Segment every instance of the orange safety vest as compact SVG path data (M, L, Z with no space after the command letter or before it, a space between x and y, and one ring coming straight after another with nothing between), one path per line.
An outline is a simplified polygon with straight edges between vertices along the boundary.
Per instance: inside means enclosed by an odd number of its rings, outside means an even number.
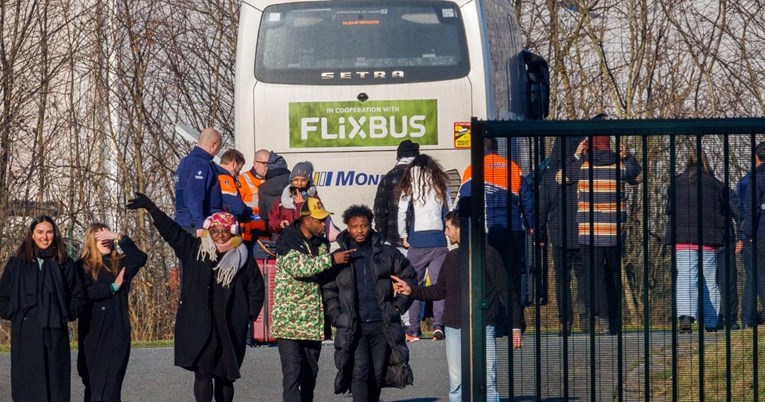
M257 178L250 169L239 175L238 179L239 191L240 196L243 202L253 210L253 215L259 215L258 198L258 188L265 180ZM267 231L265 221L261 220L240 223L243 241L254 241L254 236L253 232L259 232L264 233Z

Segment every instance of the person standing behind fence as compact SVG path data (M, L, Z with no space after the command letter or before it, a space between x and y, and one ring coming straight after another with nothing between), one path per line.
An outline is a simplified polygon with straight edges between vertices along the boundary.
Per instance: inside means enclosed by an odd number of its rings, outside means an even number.
M53 219L48 216L39 216L32 221L23 240L6 264L0 279L0 318L11 321L10 335L11 354L11 398L15 401L69 401L71 392L71 365L68 322L76 320L86 302L81 275L66 252L66 246Z
M677 276L676 301L680 332L690 332L692 323L698 319L699 301L698 295L701 287L703 294L703 325L707 331L716 331L721 297L716 278L717 264L717 248L723 246L726 226L726 216L730 216L729 195L723 184L713 176L709 167L706 154L702 152L700 161L695 150L691 150L685 170L674 178L674 188L670 186L666 211L668 216L674 219L674 234L672 224L668 224L665 243L675 247ZM704 282L699 284L699 272L703 273ZM701 252L701 260L699 260L699 248Z
M211 214L222 210L223 206L222 196L217 174L217 168L213 160L214 156L220 151L222 139L220 133L212 128L206 128L200 133L197 144L191 152L180 162L175 175L175 204L176 210L175 221L190 233L199 236L202 232L202 226L205 218Z
M623 143L618 154L610 149L610 136L593 136L591 145L587 138L581 142L567 165L567 170L572 173L566 175L569 181L577 183L578 210L577 215L578 235L583 261L585 265L583 282L587 307L594 309L589 313L595 317L595 331L599 334L616 334L621 322L621 307L620 296L617 292L621 277L621 253L624 240L627 215L624 184L637 184L636 179L642 170L636 159L627 150ZM620 235L622 244L617 242ZM617 179L622 188L617 187ZM563 178L558 176L559 182Z
M448 399L452 402L462 401L462 391L461 314L462 284L460 280L460 251L461 245L457 248L449 251L444 261L443 274L435 285L425 288L412 287L405 281L395 276L392 277L398 292L419 300L445 300L444 321L446 333L446 352L450 386ZM496 357L496 349L495 329L498 316L501 312L500 306L501 300L509 301L506 273L501 256L492 246L486 246L486 260L484 298L487 304L485 316L487 401L499 402L500 397L496 384L498 365ZM513 311L513 327L511 343L514 350L522 347L521 312L517 297L509 304ZM460 244L460 221L456 211L451 211L447 214L445 233L451 244Z
M274 302L272 316L272 335L276 338L282 367L283 400L287 402L312 401L319 367L318 362L321 350L321 342L324 338L325 318L319 275L336 265L348 263L352 249L329 254L329 243L325 237L326 219L331 213L326 210L319 199L308 196L301 205L298 219L284 228L276 243L277 255L276 261L277 271L274 283Z
M172 249L184 267L181 274L181 291L176 318L174 334L175 365L194 372L193 392L196 402L208 402L214 398L217 402L234 400L234 381L240 377L240 368L244 358L248 333L248 324L256 319L262 308L265 296L264 280L254 260L238 235L239 224L233 216L225 212L214 213L204 220L200 237L192 236L160 210L146 195L136 192L136 198L128 200L127 209L145 209L151 215L155 228Z
M411 300L405 296L396 294L392 285L391 275L396 275L413 287L416 282L416 273L407 259L393 246L384 244L380 235L371 229L372 212L366 205L352 205L343 214L343 220L347 227L338 237L339 250L355 249L348 267L339 267L330 271L328 281L322 288L327 318L337 330L335 336L335 361L338 372L336 376L334 392L340 394L351 391L353 401L378 401L383 387L403 388L413 383L413 374L408 364L409 354L400 315L411 305Z
M397 228L404 248L408 249L407 257L416 270L418 285L424 285L426 269L433 284L437 281L441 267L448 251L446 241L443 235L445 214L451 209L452 205L448 192L446 175L440 165L428 155L422 154L415 157L406 170L399 184L399 194ZM409 310L409 328L406 335L407 342L415 342L419 340L420 318L420 302L414 302ZM433 340L444 340L443 323L444 301L435 301L433 305Z
M78 323L78 349L77 368L84 385L84 401L121 401L121 391L130 353L131 332L128 296L132 280L147 260L147 255L137 247L129 237L112 231L104 224L92 223L86 231L83 246L77 265L83 276L88 301Z
M755 168L740 180L738 185L740 201L742 206L743 216L741 228L742 234L742 239L737 245L736 252L741 253L746 275L742 304L742 321L744 328L750 328L762 323L756 308L756 299L758 295L761 304L765 307L765 216L761 207L765 201L765 148L765 142L761 142L756 146L755 155ZM757 240L757 255L754 259L752 243L756 233ZM754 194L752 194L752 181L756 181ZM756 282L754 279L755 269L757 277ZM756 207L752 208L753 201Z
M568 137L558 139L553 145L549 163L543 173L539 190L540 200L540 226L537 238L542 242L548 241L552 244L555 269L556 291L556 299L558 306L558 315L560 326L559 335L571 332L575 311L579 318L580 329L584 332L590 330L584 291L584 265L579 245L577 221L577 185L571 183L559 184L554 177L562 167L562 161L569 159L578 144L575 138ZM572 303L571 290L571 274L572 270L576 277L577 283L575 303Z
M508 271L512 285L511 294L517 295L520 300L527 298L521 304L521 315L526 304L530 301L522 288L523 281L522 274L526 267L525 255L526 233L533 231L534 217L534 194L531 182L524 177L522 169L515 163L500 155L496 138L484 138L484 179L487 243L498 251L502 257L504 266ZM463 174L462 182L459 192L460 198L471 196L472 166L468 166ZM498 331L504 331L504 314L500 314L501 321L498 325ZM525 318L521 316L521 326L525 331Z

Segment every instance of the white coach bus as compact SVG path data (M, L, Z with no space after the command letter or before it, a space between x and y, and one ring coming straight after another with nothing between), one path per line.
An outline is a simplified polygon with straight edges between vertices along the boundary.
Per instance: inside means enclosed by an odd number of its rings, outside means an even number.
M413 0L337 1L243 0L240 13L235 85L235 145L249 160L257 149L269 149L283 155L291 167L299 161L310 160L316 169L314 181L327 208L339 214L352 203L364 203L372 207L375 191L382 176L395 165L396 146L406 138L420 144L421 151L434 157L456 178L469 165L470 121L472 115L482 119L521 119L546 117L548 101L548 74L546 61L522 49L521 36L511 4L506 0ZM529 165L519 160L522 167Z

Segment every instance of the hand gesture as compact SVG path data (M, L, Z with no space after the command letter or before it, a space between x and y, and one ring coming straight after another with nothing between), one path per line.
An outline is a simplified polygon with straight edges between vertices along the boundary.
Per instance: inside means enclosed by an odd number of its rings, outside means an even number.
M522 332L520 329L513 329L512 334L512 345L513 349L518 349L522 348L523 345Z
M620 159L623 160L628 156L630 155L630 153L624 143L620 144Z
M114 282L118 287L120 289L124 281L125 268L123 267L120 271L116 278Z
M588 148L588 138L586 138L582 140L578 146L575 151L575 155L577 155L580 157L582 156L587 152Z
M399 293L403 295L407 296L411 294L411 288L406 282L394 275L391 275L391 279L393 280L395 289L395 292Z
M333 253L333 258L335 265L340 265L347 264L350 260L350 254L356 251L356 249L350 249L342 251L337 251Z
M121 236L117 233L106 229L104 229L97 232L96 232L94 236L96 241L99 243L112 241L116 240Z
M135 198L128 200L127 208L133 210L142 209L150 210L157 207L145 194L139 192L135 192Z

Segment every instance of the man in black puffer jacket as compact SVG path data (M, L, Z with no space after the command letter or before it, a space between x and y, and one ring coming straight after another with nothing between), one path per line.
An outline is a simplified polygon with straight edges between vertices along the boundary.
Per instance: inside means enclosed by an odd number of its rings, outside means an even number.
M408 352L400 316L411 304L411 299L393 292L391 275L395 275L414 287L416 283L416 272L407 259L393 246L383 244L380 236L370 228L374 213L366 206L353 204L342 215L347 228L339 236L337 240L341 250L356 249L349 264L337 267L328 272L328 282L322 287L326 316L337 329L335 337L335 361L338 371L335 381L335 394L351 391L354 401L378 401L382 387L402 388L413 383L413 375L408 363Z

